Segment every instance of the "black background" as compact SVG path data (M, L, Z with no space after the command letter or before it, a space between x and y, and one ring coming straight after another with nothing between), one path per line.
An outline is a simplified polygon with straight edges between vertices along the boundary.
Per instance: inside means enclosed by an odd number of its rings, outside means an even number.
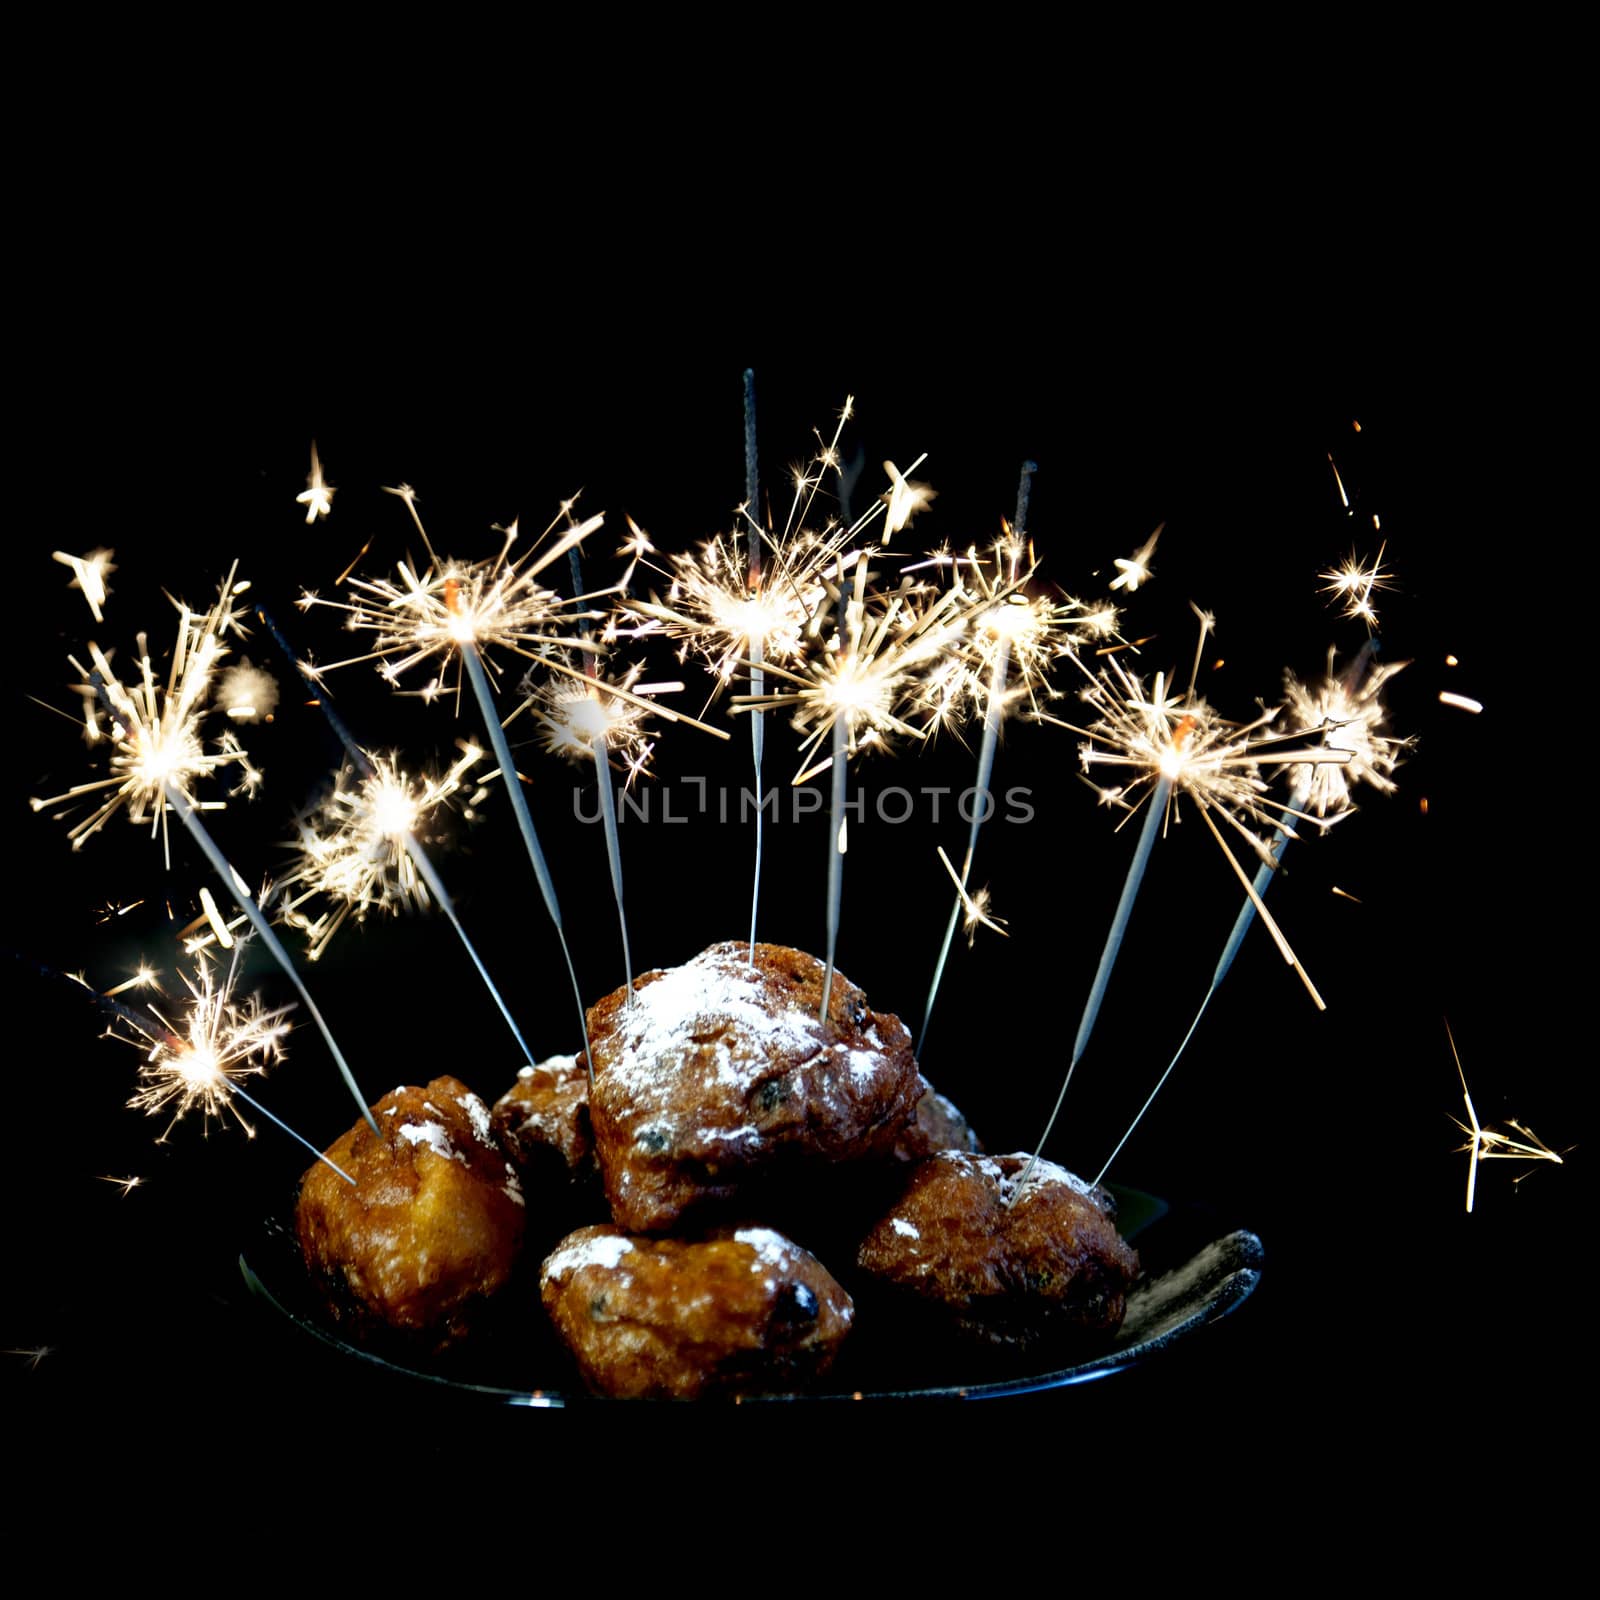
M1391 798L1365 792L1358 816L1293 850L1270 903L1330 1005L1320 1016L1257 929L1175 1078L1112 1176L1256 1229L1268 1250L1262 1286L1240 1314L1143 1371L1009 1407L996 1431L1080 1426L1098 1437L1243 1439L1262 1460L1365 1438L1402 1450L1440 1447L1486 1397L1537 1427L1566 1390L1577 1354L1567 1262L1586 1158L1532 1172L1491 1163L1467 1218L1448 1015L1484 1122L1520 1117L1558 1149L1578 1143L1577 951L1552 922L1551 876L1569 880L1579 819L1539 739L1561 606L1521 611L1559 529L1540 502L1549 462L1565 448L1538 385L1537 343L1504 310L1463 338L1467 290L1372 271L1361 302L1235 285L1213 296L1163 280L920 279L911 298L763 301L739 280L716 316L639 265L581 293L548 269L484 266L491 289L310 279L284 255L294 294L197 278L55 317L56 358L39 365L12 572L19 641L9 712L10 947L107 988L145 956L167 967L206 870L180 835L168 876L156 845L118 818L77 853L25 802L90 774L75 731L35 701L74 711L66 654L92 635L127 658L137 629L168 637L166 590L203 604L231 560L323 661L344 653L327 616L291 610L302 585L324 590L370 538L372 571L417 544L386 484L412 483L436 547L473 558L495 548L494 521L537 527L574 491L608 523L590 543L591 579L605 579L626 511L669 551L727 526L742 491L741 370L757 368L764 486L781 512L784 473L854 393L844 447L865 459L857 508L880 482L879 461L929 454L919 474L941 492L910 542L983 540L1012 509L1020 460L1038 461L1030 522L1046 579L1091 596L1163 519L1152 584L1127 606L1146 670L1188 670L1194 601L1218 616L1202 691L1234 717L1363 639L1316 595L1319 570L1384 538L1398 585L1381 610L1385 652L1412 661L1388 693L1394 733L1415 736ZM234 1265L241 1233L303 1165L279 1134L150 1122L124 1108L138 1061L74 998L16 967L6 977L16 1031L7 1209L17 1221L1 1344L49 1354L6 1357L0 1378L16 1404L64 1435L126 1410L211 1428L219 1411L299 1426L344 1407L396 1404L514 1452L541 1419L461 1412L369 1383L246 1300ZM1036 819L984 831L977 867L1012 935L956 950L925 1070L970 1111L991 1149L1031 1145L1053 1098L1133 842L1078 780L1073 736L1020 722L1007 727L995 784L1032 788ZM1050 1153L1077 1168L1097 1167L1189 1022L1240 898L1209 837L1191 817L1158 847L1107 1002ZM370 1094L449 1069L492 1098L511 1081L516 1057L445 927L429 918L347 929L309 979ZM852 832L839 965L881 1005L916 1020L949 897L932 845L960 849L960 825L890 828L868 822ZM440 865L538 1051L569 1049L570 997L505 803L497 795ZM622 830L636 966L670 965L744 929L748 832L629 823ZM285 688L276 722L249 740L267 786L216 819L218 841L249 879L274 870L291 818L335 760L330 739L258 634L244 650ZM529 753L532 794L589 998L622 981L599 831L570 821L581 773ZM825 829L816 819L771 830L761 933L805 948L821 946ZM418 759L474 723L390 694L366 668L333 684L357 734ZM262 1097L317 1142L335 1138L352 1113L318 1040L303 1026ZM970 781L971 757L952 742L861 761L857 788ZM741 724L730 749L668 729L655 766L679 803L686 775L745 775ZM96 628L50 551L116 550L106 625ZM296 504L314 437L336 494L332 519L307 528ZM794 739L772 721L767 774L786 777ZM257 951L251 970L275 1003L288 989ZM1483 700L1481 717L1438 705L1447 687ZM138 900L135 912L102 924L96 908ZM125 1199L101 1174L145 1177Z

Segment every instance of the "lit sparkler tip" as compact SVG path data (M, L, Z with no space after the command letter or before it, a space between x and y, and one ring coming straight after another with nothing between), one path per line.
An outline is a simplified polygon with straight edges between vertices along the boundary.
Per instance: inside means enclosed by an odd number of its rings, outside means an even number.
M1328 826L1354 809L1353 788L1363 782L1388 795L1397 789L1390 776L1408 742L1382 733L1386 712L1379 695L1386 682L1410 663L1402 661L1367 667L1364 673L1334 673L1334 653L1329 651L1327 672L1316 685L1302 685L1291 672L1285 674L1286 713L1295 735L1320 736L1327 748L1348 753L1344 764L1329 762L1290 766L1290 785L1305 797L1298 807L1308 808Z
M429 887L411 852L420 829L463 788L468 773L482 758L481 749L468 741L444 776L413 779L398 765L398 758L379 755L371 760L372 771L359 778L343 771L325 802L300 819L295 865L281 877L279 919L304 932L309 940L308 959L319 959L334 934L350 917L362 922L372 911L397 913L403 908L422 910L430 903ZM319 909L319 899L332 904Z
M218 984L206 959L197 959L192 973L180 974L191 999L183 1016L176 1024L153 1010L151 1027L133 1020L131 1013L118 1021L132 1033L112 1033L146 1050L146 1059L139 1072L140 1086L127 1104L150 1115L172 1110L167 1132L189 1112L198 1108L204 1122L226 1110L248 1129L232 1102L244 1079L262 1074L281 1057L289 1025L284 1019L293 1006L266 1010L255 995L241 1005L232 998L240 970L240 944L236 946L225 980Z
M75 849L121 808L135 824L150 820L158 833L162 830L166 812L179 798L192 805L197 781L224 767L237 764L244 774L236 793L254 789L261 780L234 734L225 732L214 750L207 750L201 730L218 663L229 653L222 636L230 630L242 634L244 607L233 604L243 587L231 572L219 587L217 600L207 612L196 613L180 603L177 636L165 685L158 679L145 633L139 633L134 671L126 685L112 667L110 656L92 641L87 648L88 664L69 656L82 681L75 687L83 700L85 737L92 746L107 738L113 745L109 776L39 801L39 807L99 794L97 807L69 829L68 838Z
M306 523L309 527L319 517L326 517L330 514L332 497L336 490L325 481L316 445L314 441L311 446L311 465L306 489L295 497L296 503L306 505Z

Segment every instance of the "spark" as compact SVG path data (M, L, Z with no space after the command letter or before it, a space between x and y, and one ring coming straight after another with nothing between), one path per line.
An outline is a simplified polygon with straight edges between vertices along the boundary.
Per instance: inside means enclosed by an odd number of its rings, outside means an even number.
M637 524L630 515L626 519L630 535L616 551L617 558L627 558L628 565L618 584L619 590L626 591L639 564L648 556L657 552L646 531Z
M45 1358L55 1352L55 1347L44 1345L36 1347L10 1347L5 1349L3 1353L25 1359L30 1370L36 1369Z
M93 794L104 794L96 808L67 831L75 850L122 808L136 825L148 820L166 845L167 814L175 794L198 809L222 809L223 801L196 801L193 791L198 781L230 765L241 769L241 780L231 793L253 792L262 779L234 734L227 732L208 750L200 731L217 664L229 652L221 637L229 630L241 631L241 609L232 603L243 587L230 571L211 610L199 615L180 603L176 643L165 686L158 681L145 633L138 634L137 674L130 688L119 679L107 654L93 641L88 646L89 667L69 657L83 680L76 688L83 699L84 734L91 747L106 739L113 745L109 777L76 786L60 795L31 801L34 811Z
M1286 715L1297 736L1321 735L1326 748L1348 752L1348 762L1290 767L1289 778L1295 793L1294 810L1309 806L1325 828L1354 810L1352 790L1361 781L1388 795L1397 787L1389 776L1407 742L1381 733L1386 713L1379 695L1385 683L1410 663L1401 662L1372 667L1360 658L1345 675L1334 676L1334 654L1330 649L1326 676L1316 685L1302 685L1290 672L1285 675Z
M124 1199L134 1190L144 1185L147 1180L143 1176L120 1177L109 1175L100 1175L99 1180L120 1187Z
M205 920L209 925L216 942L225 950L233 948L234 942L226 920L222 915L208 887L202 886L199 892L199 898Z
M105 997L109 998L136 988L155 988L159 991L158 973L142 961L134 976L103 992Z
M1438 697L1439 703L1461 709L1473 714L1480 714L1483 709L1483 704L1475 699L1448 691L1441 691Z
M994 915L990 909L990 890L986 887L969 894L960 876L942 847L937 847L937 854L955 886L963 911L963 927L967 934L969 949L975 942L977 929L981 926L988 928L1004 937L1008 937L1005 920Z
M82 557L76 557L64 552L53 552L53 559L69 567L74 575L69 587L81 589L96 624L104 622L102 608L109 594L106 577L117 569L111 560L114 550L97 549Z
M96 923L102 925L126 914L144 903L143 899L125 904L108 900L95 914Z
M256 667L246 658L222 674L216 698L225 715L232 721L270 721L278 700L278 689L275 679L267 672Z
M1136 550L1131 558L1116 558L1114 564L1120 574L1111 581L1110 588L1114 591L1120 588L1126 588L1130 594L1135 593L1141 584L1150 580L1152 573L1148 563L1165 526L1164 522L1158 525L1147 541Z
M1330 465L1343 508L1348 512L1350 511L1350 502L1333 456L1331 452L1327 452L1327 459Z
M1445 1026L1461 1084L1468 1123L1453 1117L1449 1119L1468 1137L1468 1142L1458 1148L1457 1153L1469 1153L1465 1209L1470 1215L1474 1208L1477 1167L1483 1160L1500 1159L1564 1164L1562 1155L1552 1150L1529 1129L1514 1119L1508 1119L1508 1125L1516 1131L1518 1138L1480 1126L1449 1024L1446 1019ZM1529 1174L1525 1173L1514 1181L1519 1182Z
M1377 612L1372 600L1373 594L1393 589L1393 573L1383 567L1384 544L1380 544L1377 556L1369 562L1354 551L1337 566L1317 574L1323 581L1322 592L1332 596L1330 603L1340 604L1344 617L1363 621L1370 629L1377 626Z
M883 533L883 542L886 547L895 533L907 527L914 516L927 507L938 493L925 484L910 480L909 476L926 458L925 454L916 459L903 475L892 461L885 460L882 465L891 482L890 489L883 498L887 508Z
M372 911L397 913L403 908L421 910L429 904L429 889L410 848L420 829L463 788L467 774L484 756L475 745L463 742L460 755L444 775L413 780L398 764L398 757L373 757L371 775L356 777L348 768L341 772L328 799L300 820L296 865L279 880L283 897L278 918L303 932L309 941L308 958L318 959L337 930L352 916L360 923ZM305 907L320 896L332 902L332 908L313 913Z
M336 490L325 482L316 445L314 441L311 446L311 465L307 480L307 488L296 497L296 503L306 506L306 524L311 526L319 516L325 518L330 514L332 498Z
M228 1110L252 1138L254 1131L232 1103L243 1080L261 1074L282 1055L282 1042L290 1027L284 1019L292 1006L266 1010L255 995L241 1004L233 1000L244 946L242 941L235 948L226 976L219 985L207 960L197 960L191 973L179 974L191 1000L176 1024L151 1007L157 1027L148 1026L130 1013L119 1019L134 1035L112 1034L149 1048L139 1075L141 1085L128 1104L151 1115L173 1110L162 1140L187 1113L198 1108L205 1123Z

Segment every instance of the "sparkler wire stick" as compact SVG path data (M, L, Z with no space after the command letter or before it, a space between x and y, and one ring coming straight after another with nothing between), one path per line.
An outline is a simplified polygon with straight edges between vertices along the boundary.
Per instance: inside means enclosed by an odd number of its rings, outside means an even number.
M230 1086L229 1094L242 1099L257 1112L271 1121L287 1134L300 1143L321 1161L353 1187L357 1186L356 1181L308 1140L235 1083Z
M376 1137L382 1140L382 1135L348 1064L320 1011L269 921L199 819L193 801L169 781L165 786L169 803L177 813L229 892L240 906L272 956L292 982L321 1034L364 1118Z
M452 901L437 870L413 831L407 830L402 839L406 850L455 932L489 994L513 1035L528 1064L534 1064L534 1057L511 1013L459 919ZM376 768L327 699L326 693L318 693L318 705L352 762L368 780L376 777ZM297 657L269 612L257 605L257 615L285 656L302 676L306 676Z
M590 742L595 768L607 855L622 941L625 970L627 1005L634 1004L634 986L630 947L625 910L619 839L616 825L614 791L609 764L608 740L603 725ZM575 544L568 552L575 597L584 593L580 550ZM585 675L593 682L599 675L593 655L586 655L584 661Z
M1057 1120L1070 1080L1092 1032L1155 841L1165 814L1172 787L1172 777L1164 771L1157 781L1128 871L1092 987L1081 1018L1068 1070L1041 1139L1022 1174L1013 1196L1020 1194Z
M593 1086L593 1068L584 1007L554 888L500 720L487 677L474 642L468 638L460 642L460 654L486 726L532 867L565 961L578 1014L590 1085Z
M743 374L744 416L745 479L748 526L748 558L747 587L751 594L759 593L761 578L761 534L759 512L759 481L754 376L753 368ZM758 715L750 719L755 790L755 848L751 907L749 964L753 967L764 836L762 798L762 768L765 718ZM750 655L750 694L765 694L764 637L758 633L748 640Z
M835 967L836 947L842 898L842 877L846 822L844 814L846 795L848 728L845 717L841 715L835 721L832 733L832 771L826 936L827 958L819 1021L826 1028Z
M915 1054L921 1057L931 1023L932 1012L957 927L963 910L980 826L992 807L985 808L981 801L988 796L1008 674L1010 641L1002 636L991 675L977 772L976 791L981 800L972 820L959 885L933 975ZM1019 540L1024 537L1032 475L1038 468L1032 460L1024 461L1020 473L1014 532Z
M1207 1008L1230 968L1256 915L1256 904L1265 894L1276 874L1275 868L1264 862L1259 868L1233 925L1207 991L1178 1048L1139 1111L1093 1181L1098 1185L1136 1129L1187 1048ZM1274 860L1280 863L1290 835L1280 824L1270 848ZM1291 796L1290 809L1297 810L1303 806L1309 783L1297 787Z

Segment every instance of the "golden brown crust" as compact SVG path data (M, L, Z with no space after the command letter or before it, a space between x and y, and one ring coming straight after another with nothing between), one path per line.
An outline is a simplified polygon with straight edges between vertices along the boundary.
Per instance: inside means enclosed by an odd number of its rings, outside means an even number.
M1024 1155L986 1157L946 1151L916 1168L903 1195L868 1233L857 1254L858 1268L906 1299L940 1308L950 1326L965 1338L1014 1349L1026 1349L1046 1339L1088 1334L1108 1338L1122 1325L1127 1291L1139 1273L1138 1255L1120 1238L1098 1191L1052 1163L1039 1161L1025 1187L1016 1187L1029 1158Z
M543 1304L593 1392L616 1398L692 1398L790 1392L806 1385L829 1366L854 1319L851 1298L812 1255L768 1228L728 1229L697 1241L628 1235L613 1226L592 1226L569 1235L541 1266Z
M327 1294L330 1311L360 1335L387 1329L419 1338L437 1350L463 1335L475 1310L510 1277L524 1232L524 1206L519 1181L493 1136L487 1107L453 1077L440 1077L423 1088L399 1087L373 1107L383 1138L379 1140L362 1119L327 1150L327 1157L355 1181L354 1187L319 1161L303 1177L296 1215L297 1233L308 1269Z
M636 981L632 1002L621 988L591 1009L588 1020L597 1075L590 1105L597 1153L615 1220L628 1231L664 1231L688 1213L727 1203L777 1171L885 1156L912 1115L921 1090L909 1034L898 1018L870 1010L860 990L835 973L826 1031L818 1021L824 969L814 957L781 946L747 944L736 942L715 945L684 967L647 973Z
M914 1119L895 1142L894 1154L899 1161L912 1164L922 1161L943 1150L954 1150L972 1154L980 1153L983 1147L974 1130L961 1111L945 1096L939 1093L924 1079L922 1085L924 1092L917 1105Z
M559 1173L576 1182L594 1171L593 1140L588 1101L588 1076L583 1054L552 1057L534 1066L523 1066L513 1087L495 1103L492 1113L493 1131L526 1177Z

